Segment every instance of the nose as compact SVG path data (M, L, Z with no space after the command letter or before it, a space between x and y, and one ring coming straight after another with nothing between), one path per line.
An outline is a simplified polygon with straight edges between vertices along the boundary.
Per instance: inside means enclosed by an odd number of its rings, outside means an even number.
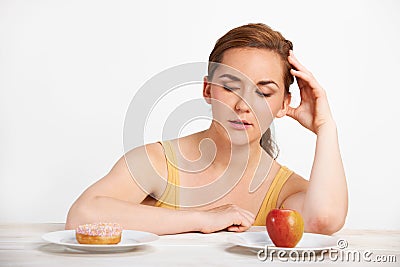
M247 103L246 102L245 98L241 95L239 95L238 94L237 99L235 106L235 110L238 111L247 113L250 112L250 109Z

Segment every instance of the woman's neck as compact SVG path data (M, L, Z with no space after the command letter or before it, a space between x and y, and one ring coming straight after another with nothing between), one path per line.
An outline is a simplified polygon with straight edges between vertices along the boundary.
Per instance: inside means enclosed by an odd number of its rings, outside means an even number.
M217 170L224 170L229 166L230 169L235 166L243 168L243 167L252 169L258 166L263 152L262 148L257 140L252 142L239 145L232 143L226 133L223 132L212 124L209 129L197 134L199 147L201 153L201 157L212 164L209 166Z

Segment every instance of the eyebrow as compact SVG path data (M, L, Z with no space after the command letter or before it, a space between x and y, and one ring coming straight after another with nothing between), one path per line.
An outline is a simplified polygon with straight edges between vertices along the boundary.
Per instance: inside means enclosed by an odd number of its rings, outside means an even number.
M233 75L229 74L223 74L218 77L220 78L225 78L225 77L230 79L234 81L241 81L240 78L237 77Z
M271 84L277 85L275 86L279 89L280 89L279 85L274 81L272 80L262 80L258 82L257 85L262 86L268 85ZM241 79L231 74L223 74L218 77L220 78L228 78L234 81L241 81Z
M276 85L278 89L280 89L279 85L275 82L272 80L263 80L261 81L260 81L256 84L259 85L263 86L265 85L274 84Z

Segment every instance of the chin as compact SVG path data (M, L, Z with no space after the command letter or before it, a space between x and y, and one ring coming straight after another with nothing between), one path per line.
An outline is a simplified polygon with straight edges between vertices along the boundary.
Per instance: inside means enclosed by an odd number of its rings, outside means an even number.
M252 144L260 142L261 136L254 137L254 136L243 134L245 133L236 134L238 133L232 133L230 136L230 142L232 145L233 146L243 146Z

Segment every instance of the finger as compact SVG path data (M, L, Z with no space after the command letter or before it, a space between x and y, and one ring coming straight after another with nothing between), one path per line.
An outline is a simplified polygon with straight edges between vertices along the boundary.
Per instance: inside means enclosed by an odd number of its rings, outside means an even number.
M248 219L253 220L255 219L255 215L251 212L247 210L243 209L241 209L241 212L245 215L246 215Z
M244 220L242 224L242 225L246 225L250 227L252 225L253 225L255 219L252 217L250 216L252 215L242 213L243 218L244 216Z
M243 209L241 211L242 217L243 215L246 219L249 225L249 226L253 225L253 224L255 220L255 215L251 212L247 210Z
M244 223L238 224L240 223L236 224L233 224L227 227L227 230L238 231L245 231L251 227L252 225L253 224L249 224L242 222Z
M302 71L306 73L311 74L311 72L301 64L298 60L294 55L293 51L291 49L290 52L288 59L290 64L294 66L296 70Z
M228 231L232 231L236 232L239 231L239 226L233 225L228 227L227 228Z
M230 226L225 229L228 231L233 232L237 232L238 231L238 227L236 226Z
M242 218L242 219L234 221L231 225L227 226L229 227L233 226L240 227L250 227L253 225L248 221L247 220L247 219Z
M292 69L290 71L292 75L293 75L298 78L299 78L305 82L313 89L319 89L320 87L320 86L314 78L308 74L304 72ZM305 88L305 86L299 86L300 91L301 90Z
M292 118L295 118L295 113L296 109L289 106L288 107L286 114L288 116Z
M239 211L241 214L246 215L246 216L250 221L255 219L255 215L251 212L236 205L232 205L231 207L235 209L233 210Z
M241 226L231 225L233 226L229 226L227 229L227 231L238 232L243 232L247 230L248 228L249 230L249 227Z
M231 222L231 225L237 226L241 226L250 227L253 223L254 222L241 213L237 214L239 215L235 215L235 216Z

